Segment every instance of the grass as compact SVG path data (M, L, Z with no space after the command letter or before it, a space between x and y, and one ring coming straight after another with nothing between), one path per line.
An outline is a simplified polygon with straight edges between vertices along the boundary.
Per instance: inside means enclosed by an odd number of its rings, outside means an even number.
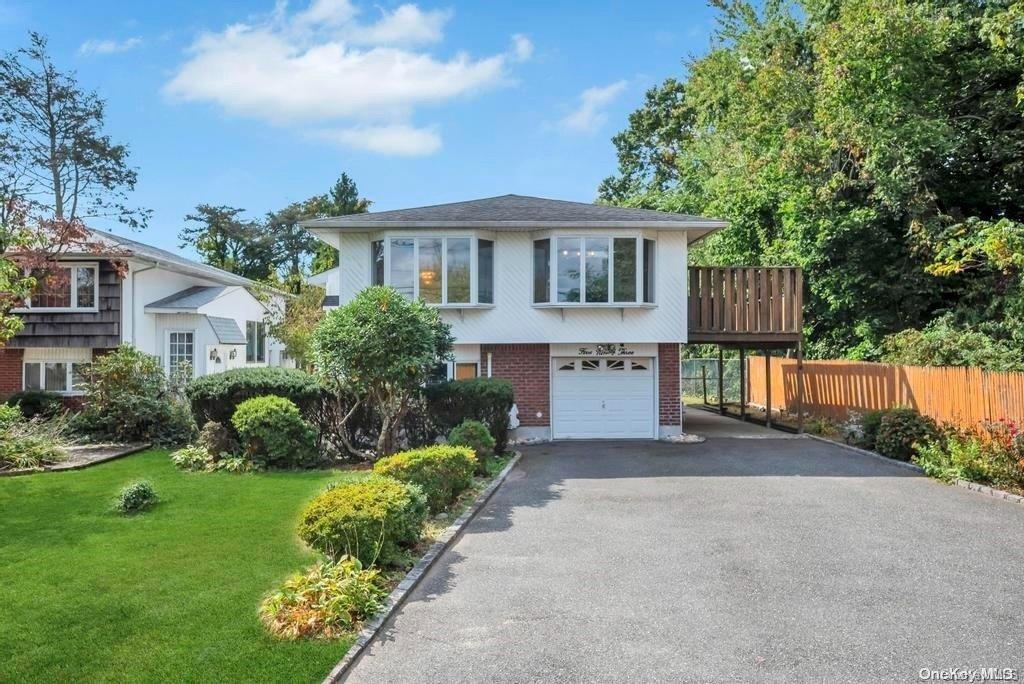
M303 504L331 481L362 477L363 473L331 471L234 475L223 473L186 473L172 468L166 452L155 450L85 470L0 479L0 606L0 681L319 681L347 650L352 640L280 642L266 634L257 617L258 602L291 573L307 566L315 557L296 536L297 519ZM112 501L124 485L140 478L152 482L160 500L151 510L128 518L113 512Z

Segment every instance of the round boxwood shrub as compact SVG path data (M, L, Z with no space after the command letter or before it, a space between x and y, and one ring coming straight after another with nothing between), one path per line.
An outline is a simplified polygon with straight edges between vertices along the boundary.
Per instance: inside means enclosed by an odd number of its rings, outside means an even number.
M368 566L374 563L383 565L400 564L405 558L404 551L418 541L427 512L426 499L421 489L417 486L379 475L373 475L363 480L334 486L313 499L302 513L298 531L301 538L308 544L335 560L347 555L355 557Z
M467 419L451 430L447 438L448 444L455 446L464 446L470 448L475 454L477 461L476 469L478 474L486 474L486 465L488 460L493 458L495 450L495 441L486 427L482 422Z
M429 385L425 390L425 396L431 421L438 435L446 435L454 428L467 419L477 420L486 425L495 442L495 453L504 454L509 436L509 413L513 405L514 397L512 385L507 380L490 378L473 378Z
M40 390L27 390L14 393L7 398L7 405L19 407L23 416L29 419L37 417L48 418L58 414L63 408L63 400L59 394Z
M122 489L115 504L116 509L123 514L128 515L142 511L157 503L157 496L151 483L143 480L129 484Z
M421 487L426 497L431 513L437 513L442 511L453 502L456 497L472 483L472 478L476 465L476 459L472 451L464 446L438 445L401 452L377 461L373 472Z
M934 440L937 435L937 427L934 420L910 408L896 408L889 411L882 417L878 430L875 449L884 456L908 462L914 454L914 444L922 444Z
M234 369L197 378L190 383L186 391L197 425L202 426L211 420L228 426L238 406L250 398L273 395L286 398L293 402L307 418L312 415L320 401L321 388L318 382L312 375L300 370L275 367L254 367Z
M302 417L296 405L288 399L276 396L264 396L246 400L240 404L232 417L232 423L239 436L240 445L246 457L256 466L289 467L308 467L316 465L318 459L315 444L315 431Z

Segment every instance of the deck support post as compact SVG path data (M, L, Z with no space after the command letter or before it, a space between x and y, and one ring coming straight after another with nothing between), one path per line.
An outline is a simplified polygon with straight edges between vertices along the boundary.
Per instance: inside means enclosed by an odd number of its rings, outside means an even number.
M804 430L803 391L803 383L804 363L803 359L802 342L799 342L797 347L796 356L797 361L796 366L796 384L797 382L796 392L797 430L798 434L803 434Z
M724 399L724 364L723 349L720 344L718 347L718 397L719 411L722 416L726 414Z
M766 427L771 428L772 424L771 412L772 410L771 387L771 363L770 350L766 349L764 350L765 360L766 401Z
M746 372L745 349L742 347L739 348L739 358L740 398L740 417L745 422L747 418L746 409L747 394L746 389Z

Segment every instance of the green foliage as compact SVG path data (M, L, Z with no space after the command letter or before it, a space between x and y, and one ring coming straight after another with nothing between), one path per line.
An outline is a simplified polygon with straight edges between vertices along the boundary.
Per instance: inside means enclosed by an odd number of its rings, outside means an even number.
M859 433L855 441L856 445L862 448L875 451L878 434L883 418L889 412L886 410L871 410L864 413L859 420Z
M276 396L263 396L246 400L239 405L232 419L232 423L239 436L239 440L245 456L257 466L283 467L312 467L319 461L315 445L316 435L312 427L304 421L297 406L288 399Z
M125 442L144 441L171 445L189 442L195 433L195 425L188 407L169 387L163 371L157 359L126 344L113 351L95 359L91 365L85 388L85 405L83 410L73 418L73 425L77 430L93 439Z
M179 469L191 471L199 471L206 470L209 465L212 464L212 459L208 450L202 446L196 445L189 445L172 453L170 456L171 462Z
M381 459L374 464L374 473L419 486L425 495L431 513L439 513L449 506L459 494L471 485L473 474L477 466L477 460L472 450L465 446L435 445L398 453Z
M881 344L881 360L887 363L922 366L970 366L992 371L1024 371L1024 356L1008 342L995 339L986 333L957 325L947 316L936 319L921 330L909 329L884 337Z
M909 408L894 408L886 413L881 419L875 444L876 450L884 456L908 462L914 454L916 445L924 444L934 439L937 434L937 427L934 420Z
M39 417L28 419L24 418L19 408L0 404L0 471L7 470L37 469L60 462L65 458L65 448L68 442L67 437L69 431L67 418L63 414L47 419Z
M186 390L196 422L200 424L212 421L228 425L237 408L242 402L255 397L272 395L290 399L307 417L316 411L321 394L321 387L314 376L299 370L276 367L253 367L234 369L197 378L189 384Z
M418 541L427 513L426 497L418 486L400 482L392 478L375 475L361 481L343 484L330 488L312 500L302 514L298 531L301 538L312 547L335 559L348 555L358 558L364 565L400 565L407 557L405 551Z
M797 265L806 271L805 322L810 356L876 359L884 336L907 329L922 329L938 314L949 311L958 325L969 326L1024 353L1024 298L1021 286L1021 224L1024 218L1024 128L1021 124L1022 38L1019 3L854 1L841 2L754 3L741 0L716 3L720 22L708 54L687 62L685 76L670 78L654 90L615 140L620 172L600 185L601 201L722 217L731 224L692 251L693 263L716 265Z
M187 225L179 233L182 248L191 246L197 251L204 262L221 269L255 280L267 280L274 271L278 261L275 251L274 237L261 222L239 218L245 209L205 204L199 204L194 213L186 216Z
M944 443L940 440L926 443L919 446L913 460L916 464L920 465L927 475L946 482L952 482L958 479L962 479L981 483L990 482L991 472L980 444L976 441L953 438Z
M413 401L437 364L450 356L452 345L450 327L442 321L438 310L420 301L411 301L392 288L376 286L362 290L348 303L327 313L313 333L312 355L319 374L338 392L354 399L353 410L362 404L368 404L380 419L380 429L376 447L377 457L393 453L396 433L410 409ZM346 442L347 436L342 428L337 436L349 451L358 453L354 446Z
M487 462L495 456L495 440L488 430L486 425L479 421L466 419L450 431L447 437L447 443L454 446L465 446L471 449L477 458L477 474L484 475L487 471Z
M1009 489L1019 492L1024 491L1024 436L1015 422L1003 420L983 423L967 430L948 429L940 436L919 447L914 459L929 475L947 482L962 479Z
M54 416L63 410L63 399L59 394L38 390L25 390L10 395L7 400L7 405L19 407L25 418L41 417L45 418Z
M215 460L236 454L240 448L237 440L232 430L220 423L213 421L207 421L200 430L197 445L202 448Z
M307 284L296 296L286 300L283 314L275 320L269 321L269 334L284 344L289 355L302 367L310 366L310 346L312 333L324 315L323 303L325 289Z
M344 558L336 562L319 562L303 573L297 573L287 579L281 589L268 596L259 607L261 620L271 634L284 639L315 638L332 639L357 631L362 622L379 612L388 593L387 585L379 570L372 568L366 569L357 558Z
M19 407L6 404L0 406L0 434L4 434L9 429L23 420L23 415Z
M512 385L506 380L487 378L472 378L427 386L425 391L430 418L438 434L445 435L466 420L475 420L483 423L494 438L496 453L503 454L507 448L509 428L509 414L514 401Z
M115 503L116 510L125 515L137 513L147 509L154 505L159 500L150 481L142 480L126 485L120 492Z

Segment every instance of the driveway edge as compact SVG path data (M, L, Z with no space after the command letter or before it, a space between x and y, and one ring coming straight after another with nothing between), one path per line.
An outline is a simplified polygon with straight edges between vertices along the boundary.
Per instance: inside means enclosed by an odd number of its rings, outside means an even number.
M343 680L349 671L380 631L384 625L402 605L427 572L444 552L460 537L463 530L489 500L521 458L522 452L516 451L510 461L462 514L450 525L444 531L390 594L386 600L384 610L362 628L356 640L343 657L324 679L322 684L334 684Z
M995 498L1018 504L1024 504L1024 496L1017 495L1006 491L993 488L973 482L961 479L957 479L952 483L958 486L973 491L991 496Z
M924 474L924 470L919 466L915 464L890 458L872 451L864 449L840 442L830 440L814 435L804 433L804 437L836 446L859 454L869 456L887 463Z

